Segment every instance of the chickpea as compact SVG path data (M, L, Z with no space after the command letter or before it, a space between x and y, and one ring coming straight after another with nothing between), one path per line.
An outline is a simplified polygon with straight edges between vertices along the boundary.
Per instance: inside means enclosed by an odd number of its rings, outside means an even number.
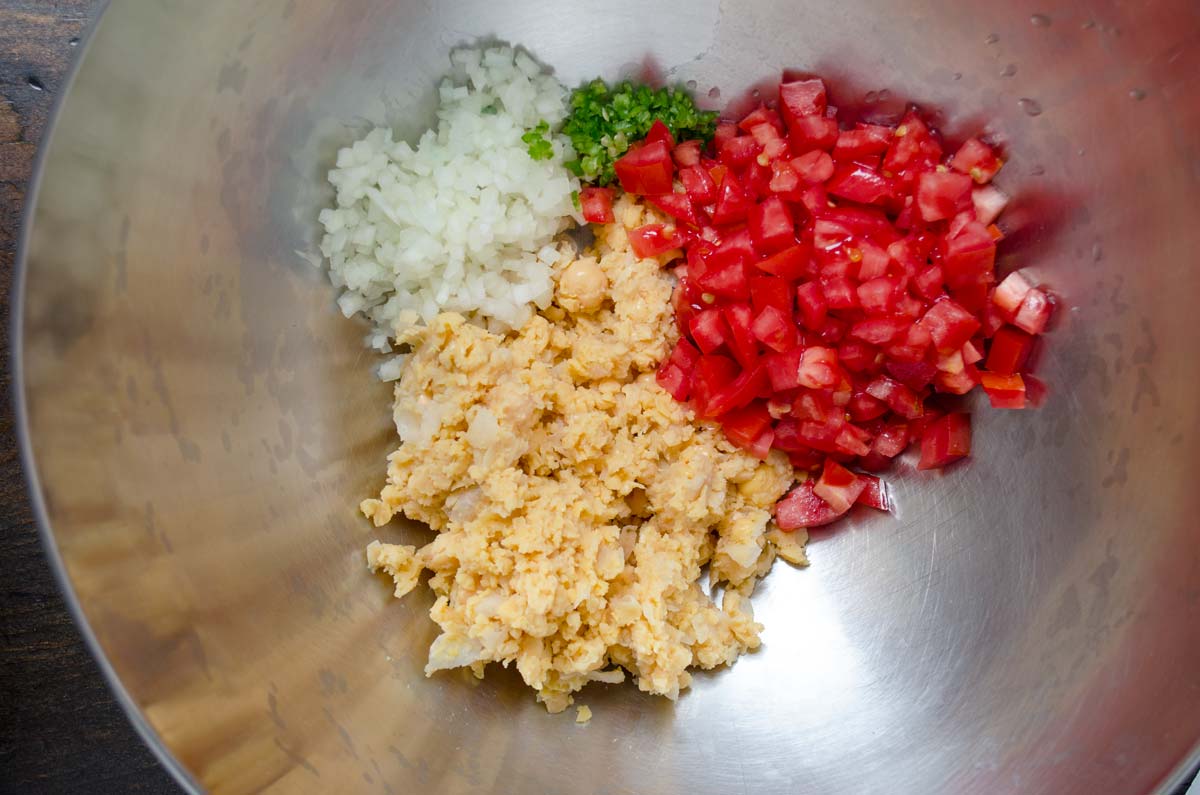
M606 297L609 287L607 277L593 258L584 258L575 261L565 269L560 278L558 288L559 302L563 308L573 313L588 313L598 309Z

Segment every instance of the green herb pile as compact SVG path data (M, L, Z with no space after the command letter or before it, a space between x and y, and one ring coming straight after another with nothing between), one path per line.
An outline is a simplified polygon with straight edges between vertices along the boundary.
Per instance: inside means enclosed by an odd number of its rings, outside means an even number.
M654 89L626 81L611 88L599 78L573 92L570 102L571 111L562 128L562 133L569 137L578 159L565 163L567 167L584 181L604 186L616 181L612 163L627 151L630 144L644 138L655 120L661 120L671 131L677 141L697 139L707 142L715 131L718 113L699 110L688 92L669 88ZM548 125L543 122L523 137L533 159L545 159L551 156Z

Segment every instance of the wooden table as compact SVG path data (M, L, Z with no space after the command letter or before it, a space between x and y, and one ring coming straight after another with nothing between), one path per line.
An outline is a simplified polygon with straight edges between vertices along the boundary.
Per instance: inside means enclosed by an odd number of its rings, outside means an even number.
M73 623L43 555L39 536L26 496L11 407L6 399L0 409L0 793L177 793L181 791L144 746L113 699ZM37 148L87 22L102 3L98 0L0 0L0 351L9 346L8 312L10 284L25 193ZM0 387L6 395L12 390L8 356L0 365Z
M12 389L8 355L0 366L0 387L5 395L0 412L0 793L177 793L181 791L146 749L114 701L72 621L42 553L39 535L27 500L8 395ZM101 4L95 0L0 0L0 348L7 353L9 342L8 309L11 278L25 192L37 147L87 21Z

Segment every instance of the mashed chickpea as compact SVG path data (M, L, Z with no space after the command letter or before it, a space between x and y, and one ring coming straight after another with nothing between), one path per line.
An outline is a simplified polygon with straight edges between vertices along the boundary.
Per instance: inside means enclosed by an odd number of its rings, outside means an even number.
M577 259L559 273L556 303L510 336L494 334L447 313L428 326L405 332L414 352L396 388L394 413L402 444L389 458L387 483L378 499L364 500L361 510L380 527L400 513L430 525L439 535L423 549L375 542L368 549L368 564L393 576L398 597L416 587L420 569L433 571L429 584L438 597L430 613L442 630L430 649L426 673L467 666L481 677L488 662L511 663L550 711L561 711L588 681L620 682L630 672L642 690L673 698L692 681L689 669L728 665L761 642L748 600L756 582L771 566L778 542L788 560L803 564L804 531L784 536L772 525L770 509L792 482L792 469L778 452L761 462L730 445L717 427L699 423L655 383L654 370L676 338L671 312L671 277L653 260L639 260L629 251L625 227L644 222L641 206L624 200L618 207L618 222L598 230L595 254ZM716 602L698 584L704 566L723 595Z

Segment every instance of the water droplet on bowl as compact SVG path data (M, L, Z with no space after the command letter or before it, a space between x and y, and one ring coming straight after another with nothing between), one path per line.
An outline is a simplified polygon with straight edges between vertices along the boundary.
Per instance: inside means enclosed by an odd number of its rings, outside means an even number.
M1047 27L1051 24L1051 20L1048 15L1040 13L1035 13L1030 17L1031 24L1038 27Z
M1036 164L1031 168L1029 172L1031 176L1041 176L1045 174L1045 167L1039 164Z
M1090 19L1081 24L1081 28L1085 30L1089 30L1093 29L1097 27L1097 23L1093 20Z
M886 89L881 89L878 93L878 99L880 102L884 102L891 98L891 94L890 90L885 88Z
M963 75L961 72L955 72L952 76L953 80L957 81L962 79Z
M1138 88L1130 90L1129 95L1133 100L1138 101L1144 100L1147 96L1147 92L1145 90Z
M878 93L874 91L868 91L864 97L864 101L869 104L873 104L878 101Z
M985 38L985 43L990 45L995 44L999 41L999 35L995 33L991 33Z
M1017 72L1017 68L1016 64L1010 63L1004 67L1000 73L1000 76L1005 77L1010 77L1014 76Z
M1092 258L1094 262L1100 262L1103 258L1103 249L1100 242L1094 242L1092 249Z
M27 83L30 88L36 91L41 91L45 90L45 86L38 77L31 75L27 78Z
M688 80L685 84L689 90L695 90L697 87L697 81L693 80Z
M716 99L719 98L721 93L718 87L714 86L707 92L707 96L712 99Z
M1039 102L1030 98L1022 98L1017 101L1019 106L1028 116L1035 117L1042 113L1043 109Z
M751 93L752 97L757 98L761 97L761 93L760 89L754 88Z

